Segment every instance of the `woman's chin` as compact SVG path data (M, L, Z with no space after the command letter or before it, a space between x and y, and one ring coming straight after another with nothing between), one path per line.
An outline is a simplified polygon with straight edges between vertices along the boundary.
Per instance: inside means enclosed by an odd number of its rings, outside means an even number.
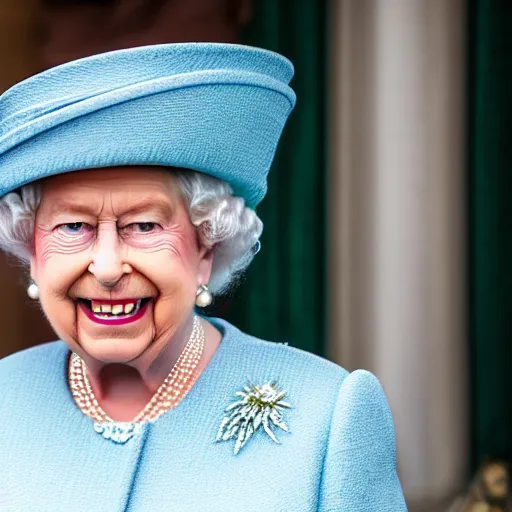
M151 343L151 339L147 336L132 338L107 338L96 339L86 336L82 336L77 340L81 348L90 358L107 363L123 363L131 361L137 358L148 349Z

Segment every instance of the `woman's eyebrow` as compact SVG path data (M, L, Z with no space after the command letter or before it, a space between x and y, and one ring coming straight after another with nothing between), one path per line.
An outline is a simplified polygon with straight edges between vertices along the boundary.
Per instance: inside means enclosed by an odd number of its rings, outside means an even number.
M170 217L173 213L175 208L173 206L169 201L162 199L154 199L152 198L135 203L131 204L129 208L125 210L118 215L126 215L131 214L144 213L150 211L156 211L165 218Z
M49 212L51 216L57 216L61 214L70 213L75 213L92 215L96 215L98 208L96 208L92 205L88 204L81 204L73 201L67 200L60 200L52 204Z
M173 205L169 201L162 199L153 198L131 203L129 207L115 214L119 216L155 211L166 218L172 215L174 211ZM89 204L82 204L67 200L62 200L55 203L51 209L51 213L53 216L66 213L75 213L99 216L99 208Z

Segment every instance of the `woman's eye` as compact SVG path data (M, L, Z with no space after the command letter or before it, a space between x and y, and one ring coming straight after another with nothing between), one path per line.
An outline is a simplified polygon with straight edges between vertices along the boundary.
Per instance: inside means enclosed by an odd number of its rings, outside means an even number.
M58 228L66 233L71 234L77 234L82 233L87 225L83 222L71 222L73 223L69 223L63 224L58 226Z
M140 223L135 223L131 224L126 227L133 231L137 233L150 233L155 231L158 225L154 222L138 222Z

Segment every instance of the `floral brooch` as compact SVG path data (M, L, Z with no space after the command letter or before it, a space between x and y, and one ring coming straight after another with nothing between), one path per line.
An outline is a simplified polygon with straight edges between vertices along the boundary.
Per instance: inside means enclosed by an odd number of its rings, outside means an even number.
M293 407L282 400L288 392L278 390L277 382L273 381L259 386L251 384L244 386L244 391L235 392L241 399L227 406L225 410L225 416L221 423L216 439L217 442L235 439L234 453L236 456L256 431L262 427L268 436L276 443L280 444L271 427L275 426L286 432L290 432L282 417L282 412Z

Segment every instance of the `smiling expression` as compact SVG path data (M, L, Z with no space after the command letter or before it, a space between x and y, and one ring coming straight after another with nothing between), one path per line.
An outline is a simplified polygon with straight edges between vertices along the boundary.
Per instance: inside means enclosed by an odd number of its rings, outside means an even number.
M72 172L44 179L42 200L37 211L34 233L35 252L31 262L31 275L39 288L41 305L51 325L62 340L83 357L88 356L103 362L130 362L142 358L153 361L192 314L198 285L209 281L212 263L211 253L200 247L195 227L191 223L176 180L167 169L153 167L127 167Z

